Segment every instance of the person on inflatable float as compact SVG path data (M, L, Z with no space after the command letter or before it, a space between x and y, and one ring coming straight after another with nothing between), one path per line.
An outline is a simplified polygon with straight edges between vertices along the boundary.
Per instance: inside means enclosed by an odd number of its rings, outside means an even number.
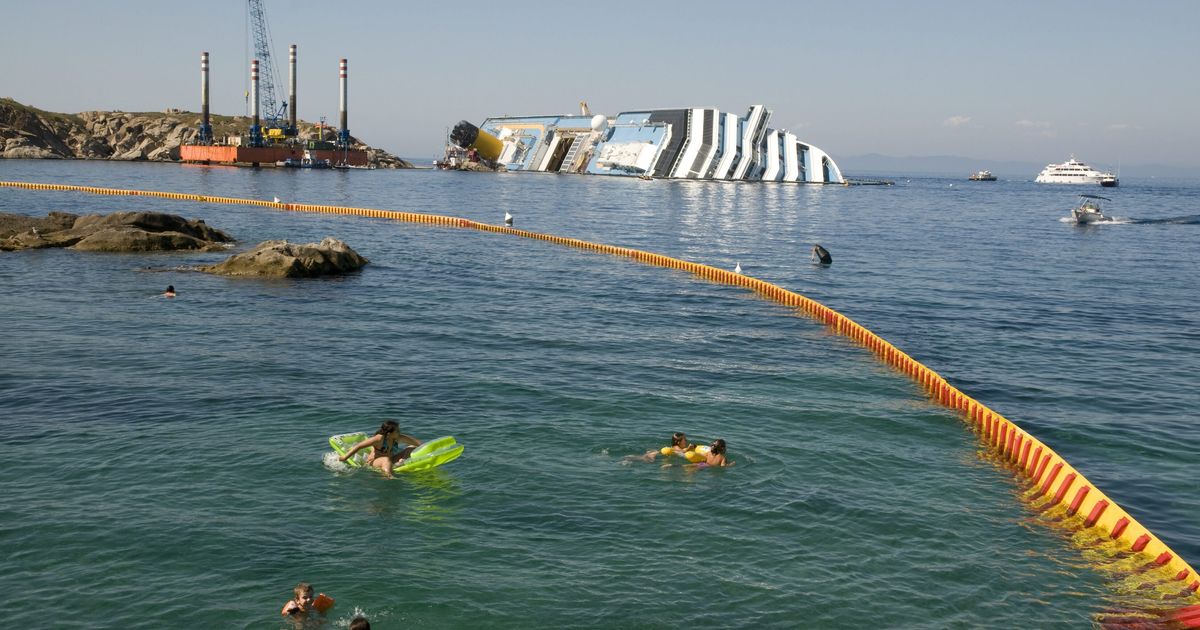
M725 457L726 449L726 442L722 439L717 439L710 445L707 453L705 453L705 460L696 464L697 468L716 467L723 467L732 465L732 462L727 462Z
M358 451L369 446L373 448L367 460L368 465L382 469L385 475L391 479L393 467L403 462L416 447L423 443L417 438L401 433L397 422L393 420L386 420L381 425L379 430L371 437L358 443L338 459L344 463ZM405 448L401 443L410 445Z
M695 449L695 445L689 444L684 432L675 432L672 436L672 441L671 446L661 448L647 451L643 457L646 461L653 462L660 453L665 456L676 455L685 456L686 453Z

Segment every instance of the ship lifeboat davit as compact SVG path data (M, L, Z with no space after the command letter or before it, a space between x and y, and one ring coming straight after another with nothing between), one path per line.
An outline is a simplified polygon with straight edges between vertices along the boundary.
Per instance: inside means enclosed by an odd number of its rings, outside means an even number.
M499 139L469 122L464 120L456 124L451 131L450 140L456 145L464 149L475 149L479 156L487 160L494 161L498 159L503 148Z

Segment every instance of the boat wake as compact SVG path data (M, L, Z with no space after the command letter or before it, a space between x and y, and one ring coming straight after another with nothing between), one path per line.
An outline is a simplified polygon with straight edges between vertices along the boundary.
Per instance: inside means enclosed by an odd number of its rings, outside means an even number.
M1078 223L1074 217L1069 216L1059 218L1061 223L1075 224L1087 226L1098 225L1122 225L1139 223L1139 220L1123 217L1111 217L1101 220L1093 220L1086 223Z
M1136 224L1171 224L1194 225L1200 225L1200 215L1189 215L1187 216L1173 217L1157 219L1133 219L1129 222Z
M1084 225L1162 225L1166 224L1187 225L1200 225L1200 215L1187 215L1189 216L1172 217L1156 219L1141 219L1126 217L1112 217L1104 220L1092 221ZM1059 222L1066 223L1075 224L1076 220L1070 216L1059 218Z

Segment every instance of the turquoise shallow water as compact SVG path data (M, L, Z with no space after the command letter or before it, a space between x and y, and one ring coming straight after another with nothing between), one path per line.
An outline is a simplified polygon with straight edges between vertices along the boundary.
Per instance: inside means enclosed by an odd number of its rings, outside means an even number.
M305 241L340 237L373 262L361 273L335 280L245 281L180 271L180 266L221 260L225 254L100 255L56 250L0 254L0 458L0 544L8 553L0 579L7 601L3 624L15 627L290 627L277 616L295 581L307 580L339 601L327 625L342 628L360 610L378 627L798 627L1079 627L1126 603L1060 531L1038 524L1010 475L993 465L958 419L860 348L774 303L684 274L526 239L352 217L295 214L248 207L0 189L0 212L154 210L202 218L250 245L271 238ZM1200 560L1199 496L1195 484L1200 333L1200 187L1186 182L1123 182L1110 209L1130 223L1080 228L1061 223L1079 190L1010 181L900 180L895 187L824 188L431 172L288 172L111 163L4 161L0 179L149 189L438 213L498 223L507 209L525 229L633 247L746 272L839 308L1048 443L1195 566ZM421 438L453 433L468 448L462 458L432 473L390 480L325 464L329 434L371 429L390 416ZM729 441L733 469L701 471L625 460L664 443L675 430ZM808 248L819 240L835 255L829 269L810 265ZM174 301L156 297L168 283L180 290Z

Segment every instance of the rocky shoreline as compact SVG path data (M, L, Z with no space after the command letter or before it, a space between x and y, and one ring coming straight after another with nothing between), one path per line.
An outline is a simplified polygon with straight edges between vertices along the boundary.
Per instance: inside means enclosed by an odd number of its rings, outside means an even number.
M200 119L199 113L174 110L134 113L118 111L93 111L71 114L48 112L22 104L10 98L0 98L0 158L29 159L102 159L107 160L177 162L180 158L179 146L195 141ZM413 168L412 164L383 150L372 148L351 136L352 147L367 151L370 164L378 168ZM251 125L248 117L210 116L215 138L239 135ZM311 123L298 122L300 140L317 139L321 130Z

